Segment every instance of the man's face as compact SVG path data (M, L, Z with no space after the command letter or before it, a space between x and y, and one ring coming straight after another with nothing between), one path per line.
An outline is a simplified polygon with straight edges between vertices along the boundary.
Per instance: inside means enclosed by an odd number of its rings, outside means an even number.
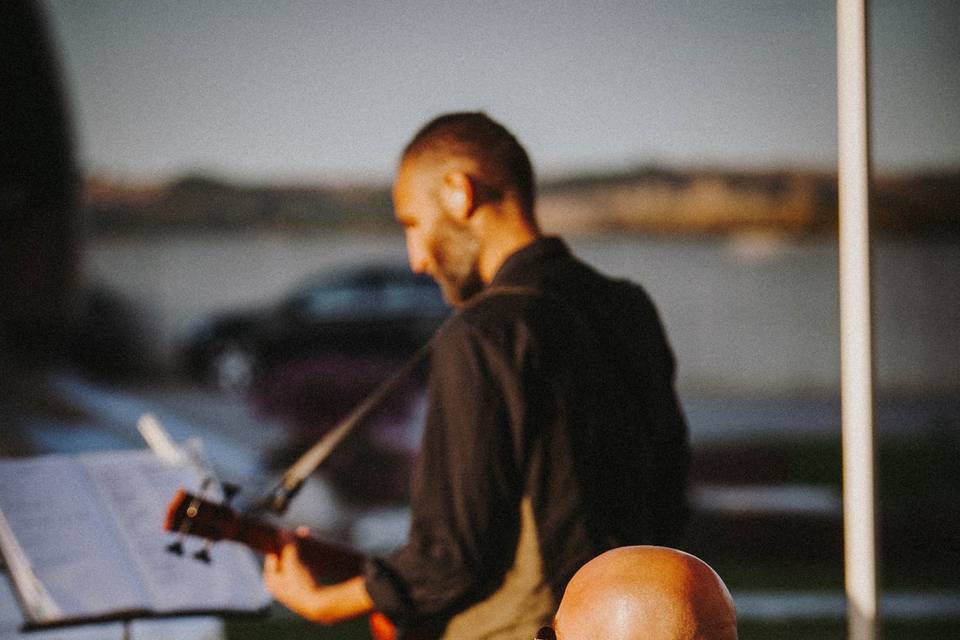
M415 162L402 163L396 178L393 191L394 205L397 220L404 229L410 266L415 273L427 273L438 283L446 300L453 306L460 306L479 291L483 286L478 267L480 243L468 226L453 218L443 207L438 194L442 176L442 170Z

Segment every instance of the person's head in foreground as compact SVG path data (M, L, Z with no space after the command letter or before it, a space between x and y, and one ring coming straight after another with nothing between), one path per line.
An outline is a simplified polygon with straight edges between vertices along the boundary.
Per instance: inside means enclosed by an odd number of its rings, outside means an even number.
M575 574L566 588L551 630L547 627L536 636L545 640L629 640L737 640L736 613L731 596L720 577L702 560L678 550L654 546L627 546L608 551L590 561Z

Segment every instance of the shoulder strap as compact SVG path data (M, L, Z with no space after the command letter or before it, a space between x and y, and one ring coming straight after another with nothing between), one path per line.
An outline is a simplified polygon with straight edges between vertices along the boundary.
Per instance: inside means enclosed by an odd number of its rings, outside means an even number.
M254 510L268 510L281 514L285 512L290 502L299 491L308 476L326 459L348 434L375 410L416 368L426 358L433 340L426 343L397 370L362 401L332 429L326 433L285 471L278 485L271 490L254 506Z
M468 309L474 307L490 298L503 295L509 295L535 297L544 297L544 292L530 286L516 285L495 285L486 287L467 301L459 310Z
M326 433L285 471L278 485L267 493L258 504L254 505L254 509L265 509L280 514L284 513L290 502L300 489L308 476L324 461L352 430L373 412L425 358L431 349L432 339L425 344L395 372L360 403L332 429ZM460 310L472 307L492 297L503 295L542 296L543 293L531 287L519 286L491 286L485 288L468 301Z

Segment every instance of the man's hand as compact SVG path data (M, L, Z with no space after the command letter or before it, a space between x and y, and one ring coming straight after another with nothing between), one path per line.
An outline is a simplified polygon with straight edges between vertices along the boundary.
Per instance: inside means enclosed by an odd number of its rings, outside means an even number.
M306 619L324 624L332 624L368 613L373 610L373 603L365 589L362 577L356 577L338 584L327 586L319 584L314 576L314 570L322 572L322 567L311 568L305 565L301 559L298 548L299 539L307 537L309 533L306 528L299 528L294 536L287 534L279 554L267 553L264 560L263 578L267 588L279 602Z
M320 585L316 581L310 571L300 559L296 537L285 534L283 538L283 544L279 554L269 553L265 556L263 574L265 585L275 598L293 611L308 619L314 619L315 602ZM306 532L299 528L296 536L303 537Z

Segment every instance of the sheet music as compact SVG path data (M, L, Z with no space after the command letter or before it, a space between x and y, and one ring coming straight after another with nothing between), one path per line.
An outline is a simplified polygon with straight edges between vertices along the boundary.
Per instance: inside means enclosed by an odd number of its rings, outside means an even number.
M176 536L161 529L167 505L177 489L183 486L193 493L199 489L200 479L192 468L184 467L173 470L149 451L125 453L122 457L115 454L83 454L80 458L90 477L119 526L149 596L153 611L162 612L182 610L190 606L200 609L214 608L248 610L266 606L271 599L262 585L259 567L250 550L233 543L218 543L209 551L213 560L209 565L193 558L191 553L201 548L203 541L195 538L184 541L185 553L182 557L168 553L165 548ZM120 477L125 478L123 483L115 481Z
M165 549L176 536L162 529L167 506L180 486L196 492L200 480L193 468L166 466L150 450L0 459L0 512L16 544L3 544L4 555L16 555L20 566L33 571L43 588L35 590L26 569L10 576L18 580L27 615L37 623L122 615L136 612L161 614L207 611L252 611L266 607L272 600L263 586L255 556L246 548L234 543L219 543L210 551L213 561L208 564L195 560L191 553L201 547L202 539L185 540L186 554L180 558Z
M137 579L125 569L130 563L125 546L116 529L92 498L92 485L76 460L70 457L52 457L6 460L0 466L0 507L31 568L64 618L104 615L120 610L136 610L145 608L149 597Z

